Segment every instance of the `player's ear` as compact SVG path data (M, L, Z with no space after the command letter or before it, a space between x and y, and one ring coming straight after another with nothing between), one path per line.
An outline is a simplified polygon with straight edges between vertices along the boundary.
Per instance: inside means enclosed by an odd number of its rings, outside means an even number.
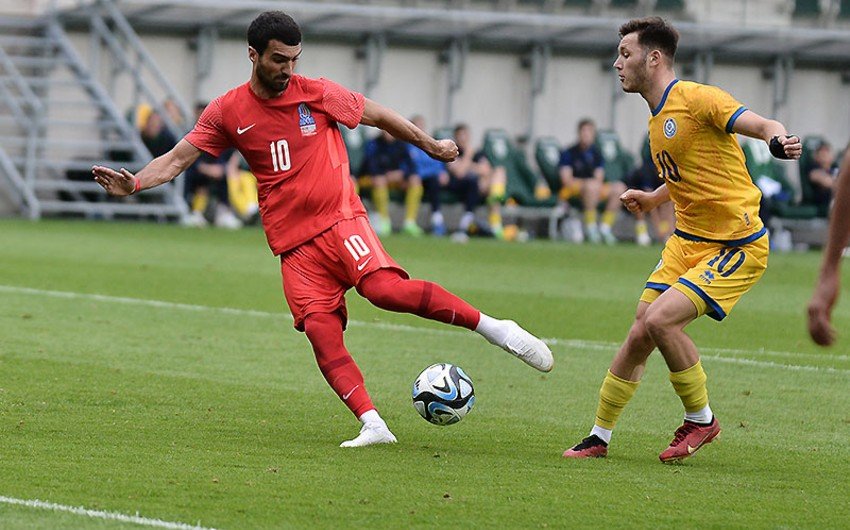
M657 66L661 64L661 52L657 49L651 51L648 56L648 63L653 66Z
M259 56L258 52L252 46L248 46L248 54L249 60L253 63L255 63Z

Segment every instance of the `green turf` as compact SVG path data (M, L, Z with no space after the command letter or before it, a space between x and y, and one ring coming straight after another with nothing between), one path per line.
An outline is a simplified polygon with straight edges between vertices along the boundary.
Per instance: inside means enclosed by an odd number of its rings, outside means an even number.
M389 237L385 246L412 275L440 282L492 315L514 318L552 342L557 364L552 374L540 375L469 332L375 309L351 292L348 300L352 322L346 340L364 373L373 398L399 439L399 445L344 451L336 445L356 434L359 425L325 385L304 336L294 331L282 296L278 266L259 231L197 231L162 225L0 221L0 495L221 528L462 527L842 527L850 520L850 406L849 305L842 302L834 315L841 342L831 350L819 350L807 339L803 314L820 257L815 254L774 255L765 277L722 325L704 318L689 329L704 355L712 404L725 429L722 437L683 465L664 466L656 459L681 421L681 407L669 384L663 362L654 354L643 385L621 419L607 460L563 461L561 452L586 434L592 420L598 388L616 346L629 327L641 286L658 259L660 248L577 246L544 242L520 245L478 240L462 246L442 240ZM460 364L476 383L477 406L461 424L440 429L423 421L410 405L409 388L419 370L440 360ZM132 525L0 503L1 528L118 528Z

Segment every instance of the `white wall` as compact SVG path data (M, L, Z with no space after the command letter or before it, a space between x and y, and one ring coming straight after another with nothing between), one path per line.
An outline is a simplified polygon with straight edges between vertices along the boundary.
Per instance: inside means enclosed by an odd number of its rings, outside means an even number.
M474 138L479 139L488 128L503 128L513 137L525 131L529 116L530 81L527 70L522 69L519 56L477 52L471 52L466 61L463 86L456 95L454 107L455 122L466 122L470 127Z
M607 129L611 121L614 71L607 61L599 59L587 59L571 57L555 57L550 62L541 104L537 116L537 129L542 134L556 137L564 144L572 143L577 140L576 133L576 124L580 119L589 118L595 121L600 129Z
M468 122L477 140L487 128L504 128L513 136L525 132L529 122L530 72L521 66L519 55L471 51L467 59L463 86L454 99L454 122ZM606 59L556 56L551 58L543 92L536 108L536 136L553 135L566 145L575 141L577 121L584 117L593 118L601 128L608 128L612 114L613 91L621 92ZM442 125L446 109L446 67L438 62L436 50L389 47L385 50L378 84L370 96L408 116L422 113L430 127ZM842 84L839 72L799 69L794 72L789 88L789 101L778 117L793 131L803 134L821 134L842 147L850 139L850 85ZM142 36L144 44L171 82L191 106L196 93L208 100L247 80L251 72L245 43L238 39L221 39L215 44L212 74L196 87L195 52L189 49L183 37ZM357 91L365 89L365 63L355 57L355 46L307 41L297 71L311 77L325 76ZM707 82L723 87L750 109L768 117L773 115L773 81L762 79L759 67L715 64ZM627 148L637 153L643 141L650 110L639 95L621 94L616 100L616 129ZM129 79L125 76L117 82L115 97L122 112L129 106L132 91ZM74 41L82 55L88 55L88 40L85 35L75 35ZM104 80L109 70L104 66L102 73Z
M793 131L803 135L816 134L822 135L836 147L843 148L850 140L850 85L841 84L840 73L814 70L797 70L792 77L789 89L789 103L786 110L788 126Z
M438 63L436 54L432 51L403 48L389 48L385 53L377 86L369 96L373 99L396 110L408 118L415 114L420 114L425 118L427 127L440 126L445 96L445 80L443 69ZM333 77L330 72L324 76Z

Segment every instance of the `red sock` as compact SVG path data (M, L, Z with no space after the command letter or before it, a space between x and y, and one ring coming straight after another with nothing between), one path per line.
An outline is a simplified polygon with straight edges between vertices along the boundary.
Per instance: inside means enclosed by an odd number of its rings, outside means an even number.
M474 330L479 323L480 312L468 303L437 284L421 280L407 279L393 269L379 269L363 278L357 288L358 292L376 306L389 311L410 313L426 318Z
M305 332L313 348L319 368L328 383L344 403L358 418L365 412L375 408L365 387L363 376L358 367L343 343L343 332L342 319L338 313L315 313L308 315L305 319Z

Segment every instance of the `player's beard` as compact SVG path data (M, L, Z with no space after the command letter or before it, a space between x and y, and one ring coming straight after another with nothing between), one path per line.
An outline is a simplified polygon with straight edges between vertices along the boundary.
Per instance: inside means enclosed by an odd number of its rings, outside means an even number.
M272 93L281 93L286 90L291 76L281 74L276 76L269 73L269 71L260 66L257 70L257 76L260 82Z
M646 85L649 77L647 71L644 67L640 69L636 69L631 75L625 76L621 83L623 91L627 93L641 93Z

